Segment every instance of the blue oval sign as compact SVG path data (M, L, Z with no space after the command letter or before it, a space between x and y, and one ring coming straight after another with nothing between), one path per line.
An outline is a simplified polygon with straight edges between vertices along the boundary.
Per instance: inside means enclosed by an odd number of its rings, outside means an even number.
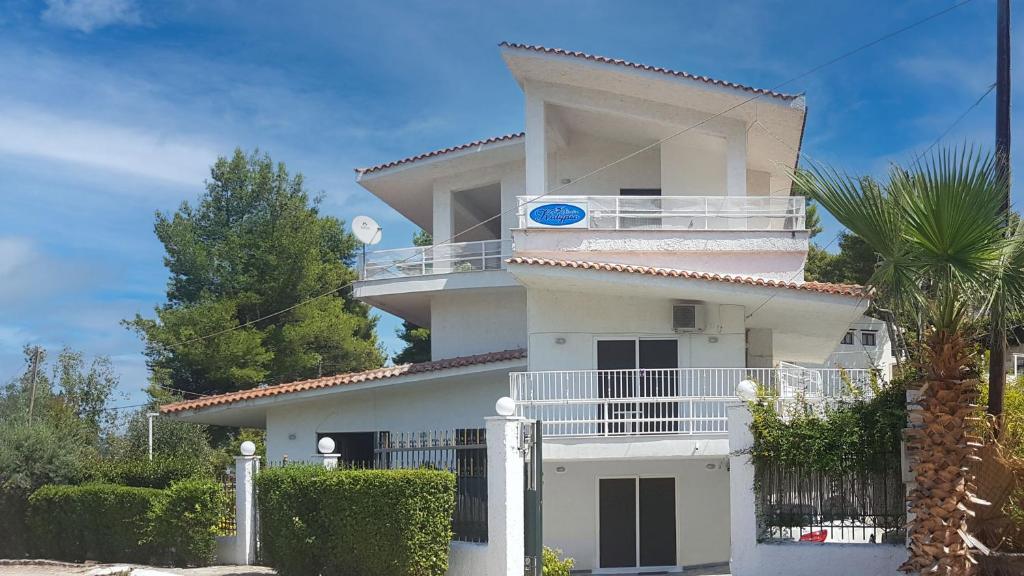
M580 207L568 204L557 203L555 204L547 204L536 207L530 211L530 219L540 224L551 226L568 226L582 221L586 216L586 212Z

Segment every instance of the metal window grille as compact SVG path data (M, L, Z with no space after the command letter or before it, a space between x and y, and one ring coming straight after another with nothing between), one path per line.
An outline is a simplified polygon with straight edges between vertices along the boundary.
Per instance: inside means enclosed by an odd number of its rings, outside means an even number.
M487 457L485 429L457 429L453 430L410 433L379 432L377 436L374 458L374 467L378 469L413 469L426 468L451 471L456 475L456 505L452 520L453 536L455 540L471 542L486 542L488 538L487 527Z

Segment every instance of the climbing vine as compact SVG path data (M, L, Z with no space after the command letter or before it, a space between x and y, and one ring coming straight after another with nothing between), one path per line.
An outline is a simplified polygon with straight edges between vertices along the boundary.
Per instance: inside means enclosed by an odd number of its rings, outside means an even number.
M904 381L898 380L885 385L876 384L870 397L854 395L822 410L816 408L805 399L799 398L794 402L786 403L780 415L777 399L764 392L752 405L753 420L751 426L755 442L749 452L755 461L768 461L796 468L832 474L877 470L890 465L894 454L898 454L907 415Z

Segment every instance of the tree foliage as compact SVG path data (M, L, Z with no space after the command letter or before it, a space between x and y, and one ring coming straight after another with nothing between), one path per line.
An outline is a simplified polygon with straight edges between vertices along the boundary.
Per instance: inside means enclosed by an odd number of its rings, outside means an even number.
M353 269L356 241L339 220L319 213L319 197L310 198L301 175L290 175L284 164L274 164L268 154L235 152L231 158L218 158L198 204L183 203L173 214L157 213L155 231L166 252L164 262L170 273L165 303L156 309L156 318L137 317L125 323L144 338L153 383L191 392L216 393L334 373L363 370L383 365L384 356L375 334L376 321L367 306L355 300L342 288L357 277Z
M404 321L401 328L397 332L397 337L406 343L405 347L397 354L393 358L394 363L398 364L424 362L431 360L431 344L429 328L420 327L408 321ZM413 244L420 247L433 245L432 235L420 229L413 237Z

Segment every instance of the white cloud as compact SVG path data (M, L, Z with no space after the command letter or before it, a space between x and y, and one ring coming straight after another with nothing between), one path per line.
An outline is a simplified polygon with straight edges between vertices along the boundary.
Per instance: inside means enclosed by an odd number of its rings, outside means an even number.
M141 23L140 13L133 0L46 0L47 7L42 14L43 20L51 24L81 31L85 33L89 33L97 29L113 25L137 25Z
M58 115L34 108L0 103L0 151L11 154L73 163L172 182L194 185L208 175L208 167L217 154L217 149L202 143L139 128Z

